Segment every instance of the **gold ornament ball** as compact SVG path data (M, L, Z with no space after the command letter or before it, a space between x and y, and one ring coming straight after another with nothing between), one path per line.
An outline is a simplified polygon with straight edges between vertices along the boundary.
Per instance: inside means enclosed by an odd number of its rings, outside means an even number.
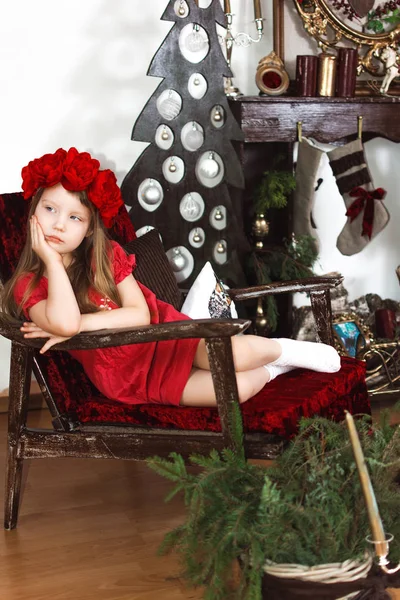
M162 133L161 137L163 140L167 140L169 139L169 135L167 131L164 130Z
M255 327L257 332L261 332L267 327L268 323L266 318L264 317L266 316L257 316L255 320Z
M219 111L215 111L214 118L214 120L218 122L221 121L221 113Z
M268 325L268 322L264 314L263 303L262 305L262 300L260 297L257 302L256 317L254 322L257 333L261 333L265 330Z
M172 172L176 172L177 168L175 164L172 161L169 166L169 171Z
M252 233L256 241L256 248L263 248L263 239L268 235L269 231L269 222L265 218L264 213L258 213L256 217L253 222L252 229Z
M215 213L214 218L217 221L221 221L223 219L223 215L220 209L217 209Z
M193 236L193 242L198 243L200 243L202 241L202 237L201 236L198 232L195 232Z
M178 14L181 16L184 16L185 14L185 9L182 5L178 10Z
M258 236L261 235L266 236L269 232L269 223L265 218L264 214L262 213L258 213L260 214L257 214L255 219L253 223L253 233Z
M221 242L219 243L218 243L216 251L221 254L225 252L226 249L224 244Z

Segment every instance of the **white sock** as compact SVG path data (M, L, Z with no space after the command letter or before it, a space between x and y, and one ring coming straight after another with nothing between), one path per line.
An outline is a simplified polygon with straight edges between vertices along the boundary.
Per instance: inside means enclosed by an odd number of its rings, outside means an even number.
M271 381L280 375L295 369L296 367L290 365L284 366L279 366L271 364L267 364L269 365L264 365L264 368L269 372L270 376L269 381Z
M304 368L320 372L332 373L340 370L340 357L337 352L332 346L321 343L317 343L290 339L286 338L274 338L281 346L282 352L280 357L267 366L291 366L295 368Z

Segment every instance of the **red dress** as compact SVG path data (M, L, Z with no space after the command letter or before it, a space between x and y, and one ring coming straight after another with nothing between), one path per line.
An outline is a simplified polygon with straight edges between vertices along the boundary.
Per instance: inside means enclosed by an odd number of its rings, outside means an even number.
M98 349L69 351L71 355L81 363L87 375L102 394L111 399L130 404L157 403L179 405L182 394L191 370L199 339L184 339L128 345ZM152 324L186 320L190 318L178 311L171 305L157 299L153 292L138 282L149 308ZM115 283L118 284L131 274L136 262L134 254L127 256L119 244L112 242L113 250L113 259L112 264ZM46 299L48 294L48 280L44 276L22 308L29 319L28 310L40 301ZM15 287L14 294L17 304L21 303L25 291L34 274L29 274L20 278ZM119 308L109 299L101 298L99 294L93 291L90 298L103 310Z

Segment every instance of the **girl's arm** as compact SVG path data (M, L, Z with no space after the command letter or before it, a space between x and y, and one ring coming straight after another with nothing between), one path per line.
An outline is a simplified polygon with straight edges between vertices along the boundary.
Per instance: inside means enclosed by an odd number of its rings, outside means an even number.
M117 285L117 287L122 303L122 307L108 311L103 310L95 313L85 314L81 316L81 321L80 332L93 331L101 329L111 329L146 325L150 324L150 315L147 303L143 294L139 286L132 275L129 275Z
M46 301L41 301L33 307L29 311L32 322L25 322L21 328L25 338L49 338L40 351L42 354L55 345L82 331L91 331L102 329L120 328L144 325L150 324L150 313L145 298L133 276L131 274L117 285L123 307L109 311L101 311L80 316L80 326L79 331L75 331L70 334L56 334L48 328L42 324L46 318L44 314ZM37 316L38 322L34 316L34 312Z
M42 329L54 335L69 337L79 332L81 321L81 317L77 301L62 261L62 256L52 248L46 241L42 230L37 218L33 216L30 223L32 242L32 248L44 262L46 268L48 281L48 298L39 302L29 309L29 318Z
M131 274L120 283L117 286L121 299L123 305L122 308L81 315L81 326L80 331L91 331L106 328L120 328L150 324L150 316L147 304L138 285ZM73 336L63 336L55 335L35 321L33 322L25 322L21 328L25 338L49 338L40 351L43 354L53 346L64 341ZM41 301L30 310L30 315L34 308L38 307L47 301Z

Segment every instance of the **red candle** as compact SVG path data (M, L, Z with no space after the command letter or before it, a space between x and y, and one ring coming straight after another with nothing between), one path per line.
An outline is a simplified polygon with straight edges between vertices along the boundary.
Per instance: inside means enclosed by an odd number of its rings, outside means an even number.
M358 51L354 48L340 48L338 51L337 67L336 82L336 92L338 97L353 97L355 94L358 60Z
M375 319L376 335L378 338L393 339L395 338L396 328L396 315L394 311L389 309L377 309L375 312Z
M298 55L296 62L296 84L297 96L308 97L312 97L316 95L317 75L318 57L313 55Z

